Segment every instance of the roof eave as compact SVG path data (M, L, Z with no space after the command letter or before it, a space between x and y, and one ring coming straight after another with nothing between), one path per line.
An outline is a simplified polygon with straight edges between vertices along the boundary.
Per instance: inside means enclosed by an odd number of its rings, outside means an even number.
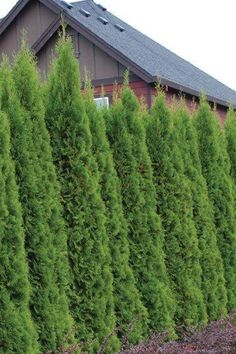
M201 92L195 90L191 88L176 83L164 78L160 78L156 76L153 76L152 79L152 83L159 83L159 81L161 85L166 85L174 89L175 89L184 94L184 93L189 94L196 97L200 98L202 94L205 94L206 97L208 101L218 104L227 108L230 106L233 106L233 108L236 108L236 104L235 104L232 102L228 102L212 96L208 95L204 93L204 90Z

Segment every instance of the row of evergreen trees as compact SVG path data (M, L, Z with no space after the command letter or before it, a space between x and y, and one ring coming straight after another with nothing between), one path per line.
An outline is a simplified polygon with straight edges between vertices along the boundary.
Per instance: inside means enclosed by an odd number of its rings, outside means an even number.
M222 317L236 306L236 115L230 109L224 130L203 97L199 109L191 118L183 103L173 108L166 107L164 94L159 92L151 112L145 111L129 88L127 77L122 92L115 96L110 110L98 110L93 100L93 92L88 82L86 89L81 92L78 64L74 57L71 42L62 38L57 47L57 57L46 84L40 82L35 60L24 43L11 67L5 57L0 69L0 322L0 353L35 354L49 351L78 341L90 353L95 353L105 344L107 354L119 351L121 337L128 331L128 340L134 343L146 338L150 332L168 331L171 337L176 336L179 326L197 326Z

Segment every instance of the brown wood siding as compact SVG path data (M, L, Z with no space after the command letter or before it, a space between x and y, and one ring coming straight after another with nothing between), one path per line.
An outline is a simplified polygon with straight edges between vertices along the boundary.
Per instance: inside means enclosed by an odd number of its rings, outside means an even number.
M105 79L118 76L118 62L112 58L107 54L103 51L101 50L97 47L95 47L95 79Z
M56 45L59 38L58 33L57 31L48 41L44 46L38 53L37 55L38 63L39 68L43 78L45 79L46 78L48 74L53 61L56 57ZM67 28L67 34L71 36L73 42L74 48L74 53L76 57L79 57L79 37L78 33L73 30L69 25Z
M40 9L40 13L39 11L40 17L40 24L41 28L39 34L38 32L38 37L45 31L50 24L54 21L57 16L55 13L46 7L41 3L39 3Z
M57 33L53 35L48 42L38 54L38 58L37 56L38 62L38 66L44 80L45 79L46 79L53 61L56 57L56 52L55 52L58 39L58 33Z
M18 50L17 30L16 21L14 21L6 30L2 36L0 38L0 62L3 54L8 56L11 60L13 54Z
M95 50L95 46L83 36L79 35L79 58L81 74L81 78L85 78L84 77L87 70L91 76L91 80L95 78L95 53L94 55Z
M119 63L110 57L104 52L103 52L84 37L76 32L68 26L67 28L67 32L72 38L74 45L76 57L78 57L78 62L80 66L81 80L83 81L85 77L86 70L92 80L105 79L118 77L118 72L124 72L125 68L119 65ZM55 57L55 48L58 37L58 35L54 35L54 36L50 38L46 45L42 48L38 54L38 64L43 77L47 76L52 59Z
M36 0L30 2L1 36L0 39L0 55L2 58L2 54L7 54L11 60L13 54L19 50L22 35L23 31L26 31L26 36L29 46L32 46L34 43L56 17L56 15L42 4Z
M119 76L123 73L125 68L118 63L118 62L85 38L85 37L79 34L79 59L81 74L81 78L83 79L86 71L88 72L92 80L106 79Z

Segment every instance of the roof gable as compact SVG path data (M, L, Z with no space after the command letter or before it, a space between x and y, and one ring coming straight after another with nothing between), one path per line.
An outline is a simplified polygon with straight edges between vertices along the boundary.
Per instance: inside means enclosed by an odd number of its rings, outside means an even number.
M0 35L2 34L15 19L20 13L32 0L19 0L16 4L11 10L5 17L1 19L0 24ZM62 10L61 7L52 0L37 0L43 4L47 5L46 6L57 14L61 13Z

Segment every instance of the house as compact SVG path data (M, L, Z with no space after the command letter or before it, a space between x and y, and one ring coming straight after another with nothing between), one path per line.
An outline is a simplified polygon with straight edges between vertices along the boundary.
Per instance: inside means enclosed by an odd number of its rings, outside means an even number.
M43 76L47 75L52 60L55 54L55 46L57 41L62 19L67 25L67 30L73 40L75 55L79 59L82 81L87 70L89 72L97 95L99 95L102 85L108 98L111 98L114 85L122 83L124 71L128 68L130 72L130 85L138 97L144 97L148 106L151 106L155 92L155 82L160 81L166 93L167 100L171 101L174 97L183 94L190 109L194 108L193 100L197 103L201 92L205 93L210 103L217 105L217 110L223 120L230 104L236 107L236 92L138 31L109 12L101 5L96 3L92 0L87 0L71 3L60 0L19 0L7 16L0 21L0 58L4 52L11 58L15 52L19 49L23 30L27 31L27 39L38 60L38 65Z

